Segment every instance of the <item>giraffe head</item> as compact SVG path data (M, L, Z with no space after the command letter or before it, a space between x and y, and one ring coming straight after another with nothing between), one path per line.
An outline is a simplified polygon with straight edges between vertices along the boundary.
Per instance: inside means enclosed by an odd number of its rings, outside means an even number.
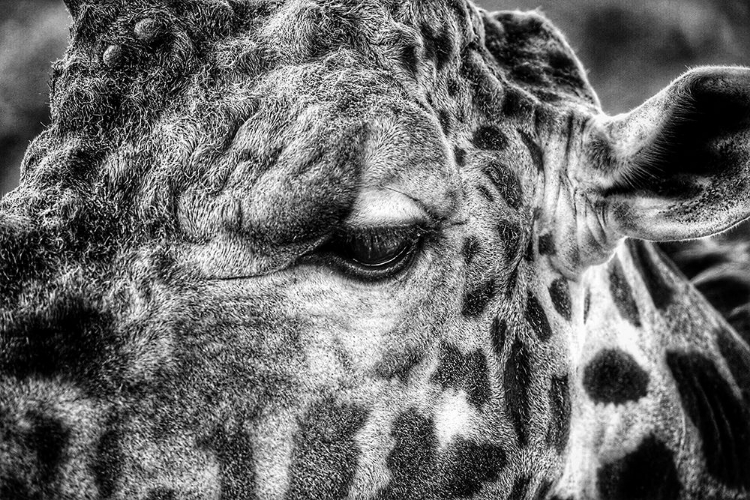
M23 163L22 185L2 200L0 226L0 427L8 438L0 449L0 491L14 497L251 498L440 498L551 495L571 460L570 424L576 417L576 354L583 344L584 277L611 257L624 237L679 240L721 231L747 216L749 75L744 69L713 68L690 72L632 114L606 117L564 38L538 13L488 13L463 0L397 1L121 1L67 2L74 19L68 53L53 69L51 126L31 145Z

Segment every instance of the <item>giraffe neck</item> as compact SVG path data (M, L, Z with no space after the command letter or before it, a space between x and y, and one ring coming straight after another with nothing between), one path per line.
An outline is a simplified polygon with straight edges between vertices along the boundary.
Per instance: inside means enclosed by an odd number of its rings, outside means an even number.
M703 418L691 401L696 391L703 391L700 379L692 383L687 373L709 364L723 353L717 353L717 344L733 342L733 334L722 318L653 243L628 241L619 246L611 260L586 272L581 281L582 299L581 317L570 346L574 378L571 388L573 412L566 466L558 490L577 498L632 498L633 484L643 484L644 491L666 491L664 498L675 498L682 489L709 482L700 474L710 474L710 463L682 463L679 458L692 446L697 449L689 457L701 456L706 439ZM732 394L738 390L720 377L722 366L716 365L711 383L719 391L724 409L715 410L729 415L726 426L732 436L731 427L748 428L731 415L741 415L741 409L731 412L738 404Z

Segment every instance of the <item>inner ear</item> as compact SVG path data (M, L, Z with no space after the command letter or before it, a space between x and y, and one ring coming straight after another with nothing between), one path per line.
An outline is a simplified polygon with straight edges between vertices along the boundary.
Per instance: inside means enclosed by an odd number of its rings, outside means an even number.
M715 174L732 175L739 172L744 162L739 158L727 158L743 152L745 148L732 148L735 138L750 127L750 100L747 93L731 92L717 92L718 88L726 87L714 78L703 78L693 82L677 95L664 120L662 130L655 134L653 142L645 147L641 153L635 157L633 168L644 173L642 177L654 179L650 189L661 196L674 197L691 197L697 194L699 177L706 178Z
M747 147L737 143L740 135L750 128L750 93L746 70L739 70L723 74L697 72L687 76L684 80L675 82L674 86L630 114L622 122L613 121L610 128L616 141L607 143L616 149L623 133L635 134L634 141L631 151L621 151L600 163L611 163L614 183L601 193L605 196L624 194L650 194L667 198L691 198L699 195L708 178L718 175L731 176L741 172ZM654 124L645 114L659 113Z
M601 213L605 232L613 240L623 236L659 241L667 241L703 237L725 230L750 216L750 70L742 68L706 67L686 73L657 95L629 113L613 117L600 116L592 120L583 140L581 162L574 166L572 180Z

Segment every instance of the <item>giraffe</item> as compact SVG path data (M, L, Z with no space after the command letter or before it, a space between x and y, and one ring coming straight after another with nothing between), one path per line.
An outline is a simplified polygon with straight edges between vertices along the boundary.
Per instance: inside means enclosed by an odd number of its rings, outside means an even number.
M564 36L539 12L486 12L466 0L97 0L67 0L73 20L69 50L52 70L52 124L31 144L23 161L21 185L0 202L0 499L91 498L188 499L352 498L657 499L750 498L750 347L650 241L691 239L723 231L748 217L750 70L718 66L691 70L630 114L606 116Z

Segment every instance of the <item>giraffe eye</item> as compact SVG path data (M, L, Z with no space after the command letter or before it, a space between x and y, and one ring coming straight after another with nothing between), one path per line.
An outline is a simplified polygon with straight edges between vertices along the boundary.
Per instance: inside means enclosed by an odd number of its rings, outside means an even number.
M371 281L386 279L404 271L412 262L426 232L423 228L412 226L405 227L381 227L359 228L349 227L336 233L328 242L322 250L328 259L330 265L355 278Z

